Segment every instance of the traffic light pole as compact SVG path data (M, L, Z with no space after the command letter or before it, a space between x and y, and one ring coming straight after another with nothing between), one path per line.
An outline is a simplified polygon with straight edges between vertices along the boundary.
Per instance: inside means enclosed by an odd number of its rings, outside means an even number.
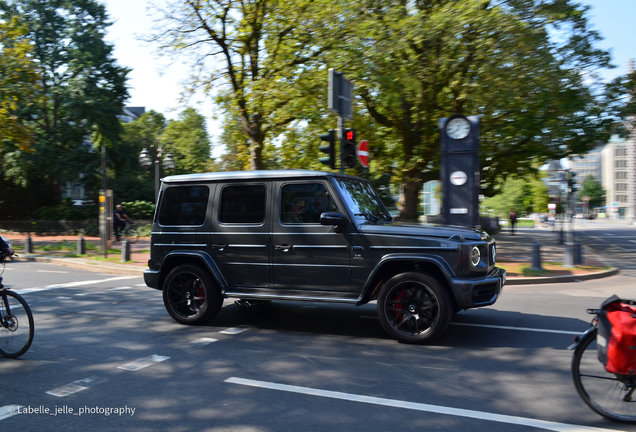
M340 165L339 170L340 174L344 174L344 157L343 153L344 143L344 119L342 116L338 116L338 125L337 130L340 147Z

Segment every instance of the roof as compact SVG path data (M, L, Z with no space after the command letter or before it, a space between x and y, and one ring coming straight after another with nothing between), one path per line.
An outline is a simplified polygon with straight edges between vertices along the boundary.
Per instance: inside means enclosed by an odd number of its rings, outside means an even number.
M219 181L228 180L245 180L268 179L277 179L282 178L286 179L295 178L308 178L330 176L335 176L355 179L359 179L356 177L328 172L305 170L255 170L253 171L217 172L209 173L193 174L170 176L166 177L161 180L165 183L192 182Z

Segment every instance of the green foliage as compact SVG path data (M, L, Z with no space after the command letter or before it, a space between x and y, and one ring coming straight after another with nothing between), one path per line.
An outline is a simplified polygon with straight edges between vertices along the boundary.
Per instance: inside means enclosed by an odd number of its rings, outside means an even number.
M584 196L590 196L589 205L591 207L597 207L604 206L605 204L606 191L604 189L601 183L596 180L593 175L588 175L583 182L581 190L579 193L579 199Z
M546 212L549 200L548 189L541 180L531 175L522 178L508 177L503 184L498 194L492 197L484 199L481 204L480 213L489 216L498 216L502 218L507 218L510 211L514 210L518 216L535 212Z
M187 174L205 172L207 167L207 163L210 158L211 148L209 138L205 124L205 117L199 114L192 108L188 108L181 112L177 120L170 121L160 137L160 141L174 157L176 168L172 174Z
M118 66L112 55L113 47L104 41L105 31L110 24L104 6L93 0L8 0L0 3L0 13L5 21L21 19L27 30L13 37L12 44L31 44L29 56L35 66L38 79L41 85L38 98L31 101L23 100L16 101L16 117L34 133L34 141L28 152L18 149L12 153L0 180L0 211L19 217L27 215L38 207L60 205L66 183L90 184L95 172L99 172L100 164L99 154L93 151L88 139L96 129L104 141L115 142L122 130L118 119L128 95L126 84L128 69ZM24 200L10 205L9 193L13 196L29 196ZM7 179L11 179L13 186L7 184Z
M121 203L125 212L130 218L135 219L152 219L154 215L155 208L155 204L150 202L144 201L136 201L132 202L123 202Z

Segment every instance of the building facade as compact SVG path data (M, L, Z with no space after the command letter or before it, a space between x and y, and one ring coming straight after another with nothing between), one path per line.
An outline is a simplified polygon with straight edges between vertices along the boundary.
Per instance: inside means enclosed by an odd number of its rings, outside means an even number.
M625 218L629 204L629 200L630 166L628 162L628 143L626 139L615 136L613 136L603 149L601 153L601 169L602 185L606 192L606 204L608 217L615 218Z

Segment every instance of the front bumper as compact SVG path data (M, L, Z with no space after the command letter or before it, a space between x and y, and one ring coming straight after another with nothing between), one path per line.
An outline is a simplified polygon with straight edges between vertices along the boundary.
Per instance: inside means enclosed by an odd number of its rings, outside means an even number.
M454 293L460 309L466 309L491 305L495 303L502 293L506 278L506 271L501 268L495 267L487 276L479 278L451 278L449 282Z

